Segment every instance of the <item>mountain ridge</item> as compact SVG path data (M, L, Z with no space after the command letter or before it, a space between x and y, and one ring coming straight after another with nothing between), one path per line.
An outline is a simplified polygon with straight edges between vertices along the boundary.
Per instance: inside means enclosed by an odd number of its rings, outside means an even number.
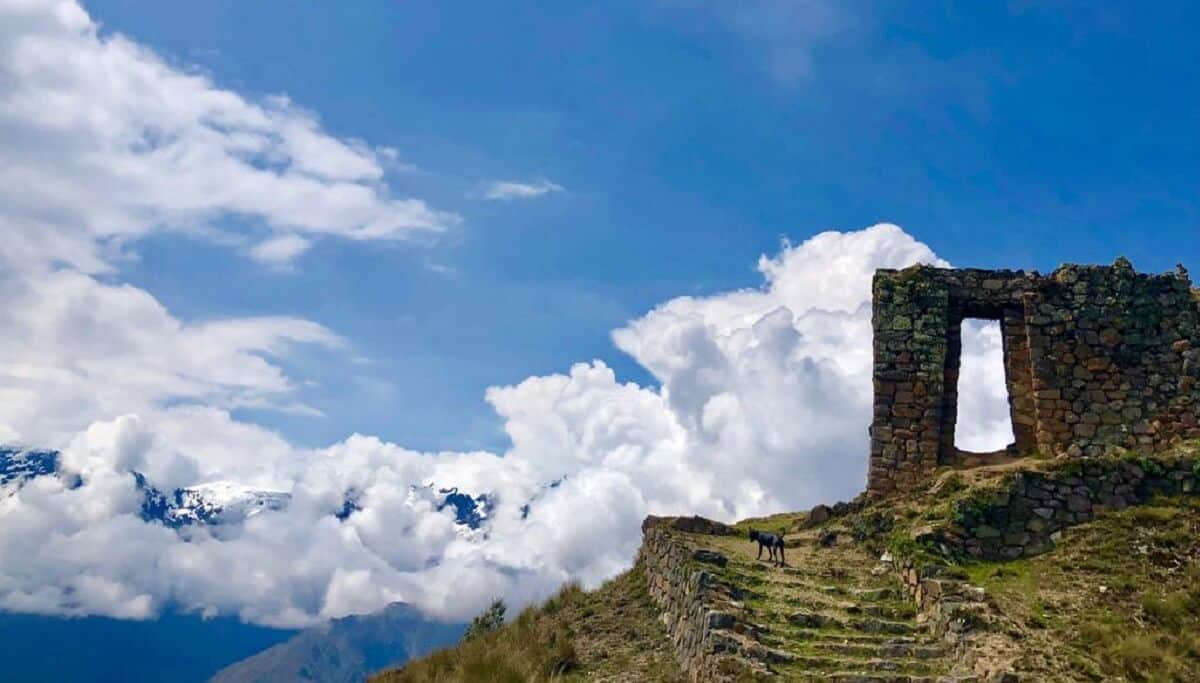
M430 621L412 606L404 603L393 603L378 612L341 618L300 632L288 640L226 667L209 679L210 683L269 683L277 681L318 681L322 683L358 683L372 673L458 641L466 625Z
M159 488L142 471L130 470L135 486L142 496L139 513L143 521L158 523L177 530L192 526L216 526L239 524L258 514L287 510L292 498L291 492L255 488L228 480L209 481L167 490ZM409 504L424 500L438 511L451 509L461 535L468 538L485 533L498 504L494 493L473 494L462 491L456 486L438 486L434 483L409 486ZM83 484L79 475L64 469L60 452L55 450L0 445L0 494L17 490L37 477L48 476L60 478L71 489ZM343 522L360 509L360 492L351 490L346 493L339 509L331 514ZM557 481L547 486L553 488Z

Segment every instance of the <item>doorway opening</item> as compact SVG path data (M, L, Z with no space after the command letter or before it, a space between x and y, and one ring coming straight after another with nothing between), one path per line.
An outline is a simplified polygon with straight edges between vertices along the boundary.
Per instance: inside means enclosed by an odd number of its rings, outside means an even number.
M1000 452L1013 447L1015 440L1012 419L1012 408L1005 368L1004 347L999 320L965 318L961 326L961 351L957 387L957 412L954 424L954 446L959 451L979 454Z

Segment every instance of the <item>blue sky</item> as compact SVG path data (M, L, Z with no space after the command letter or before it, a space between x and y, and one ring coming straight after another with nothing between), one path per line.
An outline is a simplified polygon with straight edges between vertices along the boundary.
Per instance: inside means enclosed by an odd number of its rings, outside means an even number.
M368 399L338 363L309 359L308 375L323 386L311 400L329 420L263 416L303 443L326 443L356 429L427 448L494 446L504 438L482 398L483 388L565 368L573 359L604 358L625 378L645 382L647 376L612 347L608 331L671 296L757 285L756 257L819 231L894 221L956 265L1050 269L1061 261L1106 262L1123 253L1144 270L1169 269L1200 236L1196 197L1200 60L1185 27L1196 24L1198 10L1191 3L1058 4L840 3L830 12L769 2L749 3L745 18L698 3L556 3L553 9L508 3L279 3L265 2L148 3L105 0L88 4L95 19L179 61L207 69L219 84L252 94L283 93L319 115L327 132L396 148L419 172L394 174L393 187L463 216L463 224L425 246L324 243L292 272L263 272L235 253L198 242L181 251L174 236L148 245L126 276L183 316L301 311L352 340L381 381ZM468 198L480 183L493 178L548 179L567 189L530 201L486 202Z
M608 331L670 296L757 285L754 261L787 238L887 221L897 223L956 265L1050 269L1061 261L1106 262L1123 253L1145 271L1171 268L1200 237L1197 195L1200 60L1186 28L1200 18L1191 3L1061 4L1036 9L1019 3L839 3L829 12L768 2L749 3L745 18L698 3L556 3L553 9L508 3L302 3L264 2L148 3L105 0L88 5L96 19L181 62L200 65L220 84L250 93L283 93L319 115L327 132L396 148L419 172L395 174L393 187L463 216L462 225L427 245L323 244L291 273L263 272L235 253L200 243L180 251L171 237L146 247L128 277L184 316L300 311L351 339L381 381L368 399L342 366L309 360L309 376L323 385L311 402L330 416L325 420L263 416L300 441L320 445L357 429L425 448L465 448L503 443L498 422L481 400L483 388L565 368L573 359L604 358L631 381L648 377L612 347ZM479 184L493 178L548 179L567 189L530 201L486 202L468 198Z

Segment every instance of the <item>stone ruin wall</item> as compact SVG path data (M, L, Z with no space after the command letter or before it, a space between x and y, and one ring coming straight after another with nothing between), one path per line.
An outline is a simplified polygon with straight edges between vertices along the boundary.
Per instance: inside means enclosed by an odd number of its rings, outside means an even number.
M650 516L643 523L643 542L639 552L639 560L645 573L649 595L662 612L661 618L682 669L691 681L711 683L732 683L757 673L766 674L765 661L769 659L768 650L759 643L752 627L739 617L745 611L735 599L743 596L716 575L716 570L726 565L727 557L714 551L693 547L684 534L727 535L735 532L730 526L702 518L661 518Z
M923 266L876 272L873 285L874 373L874 417L870 432L869 496L875 497L924 487L937 466L961 464L976 455L959 451L954 444L962 320L971 317L1000 322L1006 379L1015 441L1003 452L1009 456L1037 452L1055 456L1096 456L1118 448L1158 451L1184 438L1200 438L1200 299L1183 268L1166 275L1137 274L1124 258L1111 266L1064 265L1049 275L1006 270L946 269Z

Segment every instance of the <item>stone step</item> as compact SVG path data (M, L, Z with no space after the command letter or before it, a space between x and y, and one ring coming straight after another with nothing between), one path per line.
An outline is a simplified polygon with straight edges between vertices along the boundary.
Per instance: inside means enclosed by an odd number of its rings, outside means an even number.
M898 605L874 604L856 604L844 610L849 614L883 618L891 620L913 620L916 616L916 609L912 604Z
M891 576L869 577L861 577L857 580L833 580L827 577L815 575L802 575L784 572L760 573L738 571L734 569L732 575L735 580L753 584L764 584L798 586L816 592L831 595L845 595L863 599L902 599L906 597L900 589L898 582Z
M797 669L806 674L827 671L835 672L860 671L875 673L887 673L897 675L931 675L937 673L943 663L939 661L893 658L872 658L868 659L806 655L794 655L787 662L788 669Z
M800 610L785 616L786 621L794 626L817 629L830 628L859 631L869 633L902 635L915 633L917 629L916 624L903 621L894 621L880 618L866 617L844 617L806 610Z
M778 605L748 605L746 615L752 621L768 627L774 626L793 627L804 629L826 629L840 631L871 632L884 634L903 635L914 634L921 631L917 624L916 619L905 615L900 615L894 618L887 615L877 616L824 607L810 603L786 604L782 602Z
M830 564L826 558L815 559L811 562L801 561L791 561L782 566L763 560L745 559L735 555L728 556L729 566L754 574L780 574L789 576L822 578L834 581L879 579L870 572L876 565L869 560L863 560L863 564Z
M832 583L825 577L806 577L781 573L769 574L740 572L736 571L731 572L731 577L738 586L749 587L768 585L793 587L820 594L849 596L862 600L905 599L904 595L896 582L889 577L871 577L871 581Z
M977 683L978 678L972 677L959 677L932 675L910 675L881 672L839 671L804 676L798 680L814 683Z
M768 629L761 631L762 641L775 647L820 651L877 652L884 656L937 656L945 647L941 641L931 636L908 636L841 631L802 629L787 627L774 630Z
M807 641L828 641L852 643L871 643L876 642L922 644L935 644L941 641L936 636L916 626L915 622L908 622L915 628L909 633L890 634L885 632L866 632L841 624L824 627L807 627L788 621L790 614L774 613L776 619L769 621L747 620L747 623L752 623L765 633L774 633L781 636Z
M732 583L745 593L736 599L746 608L746 624L754 628L761 651L755 658L780 674L779 680L828 681L834 683L950 683L958 680L947 675L950 652L946 644L917 625L915 605L891 572L881 572L875 559L863 553L843 551L816 551L806 548L789 549L789 564L779 568L738 549L731 551L725 571Z
M936 645L941 641L930 635L892 635L842 631L799 629L793 629L790 634L796 639L806 642L828 642L846 644L908 645Z
M783 567L781 573L793 576L822 578L840 583L844 581L852 580L859 581L878 578L870 573L875 564L867 564L867 566L855 565L832 565L824 562L806 566L791 566Z
M795 615L812 614L818 618L810 620L813 624L822 624L832 627L853 621L871 619L893 622L915 623L915 610L903 605L890 606L825 603L817 603L810 600L784 599L779 601L778 609L764 608L757 610L750 608L750 613L755 614L767 622L786 622L804 626L803 620Z
M851 642L840 642L829 640L807 643L805 647L815 653L861 657L890 658L909 658L921 660L935 659L946 655L948 651L944 645L936 644L923 644L915 642L897 642L886 640Z
M906 600L906 595L898 586L890 585L882 585L878 587L847 587L842 585L834 584L808 583L807 585L815 592L833 596L847 596L862 601L886 601L895 600L902 601ZM806 585L801 581L796 581L793 585Z
M746 579L755 583L766 582L784 585L798 585L807 587L815 591L831 594L856 594L865 593L870 595L872 591L892 590L899 591L899 585L892 576L871 576L854 579L837 579L816 575L803 575L779 573L770 575L754 574L746 574Z
M837 613L849 616L863 616L884 618L892 620L910 620L916 618L916 609L912 603L896 601L890 601L886 603L877 603L842 600L825 596L804 595L783 598L783 602L796 608L818 610Z

